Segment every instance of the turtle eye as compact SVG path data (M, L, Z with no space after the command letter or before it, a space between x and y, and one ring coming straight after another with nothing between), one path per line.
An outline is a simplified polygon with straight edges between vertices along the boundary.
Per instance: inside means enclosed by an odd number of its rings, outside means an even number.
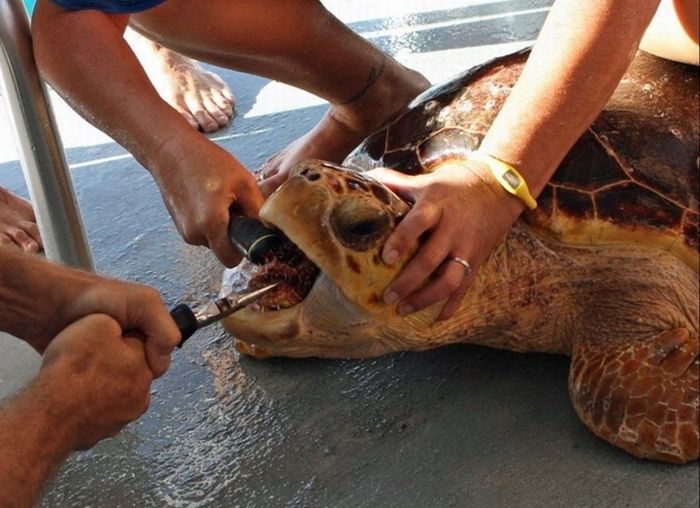
M353 250L364 251L376 245L388 235L391 225L391 219L385 211L374 206L370 203L347 199L340 202L333 209L330 215L330 224L335 236L342 245Z

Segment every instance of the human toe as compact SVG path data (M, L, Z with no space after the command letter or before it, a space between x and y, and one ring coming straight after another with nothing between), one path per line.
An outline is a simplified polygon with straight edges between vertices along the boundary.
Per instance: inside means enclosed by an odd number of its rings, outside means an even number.
M230 118L233 116L233 112L235 105L235 100L224 95L221 90L213 89L210 92L210 99L215 105L215 106Z
M27 221L22 224L22 228L38 246L37 252L42 252L44 247L43 243L37 223L33 221Z
M26 252L33 253L39 252L40 248L38 243L22 229L13 227L7 229L6 234L12 241L17 246L22 250Z
M175 109L179 112L182 117L195 129L199 129L199 124L197 120L187 109L176 107Z
M17 244L15 242L11 237L6 234L0 233L0 248L17 248Z
M210 115L217 123L219 128L225 127L230 122L232 115L232 109L231 111L231 115L228 115L226 111L222 110L213 100L209 99L204 101L204 107Z
M216 131L220 128L219 124L205 109L200 109L193 113L195 118L197 122L198 127L204 132L208 133Z

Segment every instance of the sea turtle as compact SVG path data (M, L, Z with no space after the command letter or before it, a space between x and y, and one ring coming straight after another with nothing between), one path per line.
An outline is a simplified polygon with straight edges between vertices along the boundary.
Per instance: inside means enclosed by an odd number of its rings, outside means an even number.
M571 355L569 390L576 412L595 434L639 457L684 463L698 458L698 69L639 54L605 109L574 146L539 199L539 208L525 213L485 263L457 313L449 320L434 322L439 305L405 317L397 316L395 306L382 304L381 294L401 268L385 265L379 257L384 240L411 206L361 171L383 165L414 173L429 171L437 160L468 156L477 146L517 77L528 55L523 52L489 61L421 94L402 115L360 145L344 162L350 169L319 161L304 161L294 168L288 181L269 198L259 214L266 223L282 230L291 241L260 268L240 267L235 276L255 287L274 279L288 282L277 294L226 319L225 324L242 352L259 357L273 356L368 357L404 350L423 350L451 343L465 342L524 352L544 352Z

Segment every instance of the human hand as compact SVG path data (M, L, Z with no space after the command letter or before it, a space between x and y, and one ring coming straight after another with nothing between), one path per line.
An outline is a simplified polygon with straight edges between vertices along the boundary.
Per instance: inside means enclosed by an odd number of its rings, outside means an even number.
M397 311L403 315L420 310L442 300L447 299L437 319L446 319L454 313L475 277L479 267L499 240L508 230L523 210L523 206L499 186L487 166L480 162L461 160L441 163L431 174L408 176L383 167L369 173L404 198L415 203L385 243L382 255L385 262L391 264L404 257L420 242L417 251L384 293L384 301L389 304L399 302ZM459 262L454 261L455 256L467 260L471 268L470 272Z
M160 377L170 366L170 355L181 339L181 334L158 292L152 287L103 278L98 281L88 281L84 288L67 303L64 315L69 323L80 317L96 313L105 313L118 321L123 331L130 331L145 343L146 359L155 378Z
M89 448L102 439L113 436L129 422L136 419L147 410L150 400L150 387L153 377L145 358L144 344L138 339L125 337L118 322L105 314L94 314L77 320L58 334L46 349L39 374L31 386L31 390L39 390L45 404L51 404L52 414L58 414L62 422L56 426L66 429L74 450Z
M222 148L203 137L204 144L188 145L186 151L164 170L152 171L159 185L166 205L179 231L187 243L208 246L225 266L232 267L240 262L241 256L234 248L228 236L228 228L231 212L256 217L264 199L253 176L235 158Z
M159 293L153 288L138 284L124 282L37 259L31 256L4 252L2 258L12 269L4 278L9 314L4 315L4 330L24 339L42 354L57 334L76 320L91 314L100 313L109 315L118 322L123 330L132 330L142 336L145 344L148 363L156 378L161 375L169 368L171 350L179 343L181 335Z

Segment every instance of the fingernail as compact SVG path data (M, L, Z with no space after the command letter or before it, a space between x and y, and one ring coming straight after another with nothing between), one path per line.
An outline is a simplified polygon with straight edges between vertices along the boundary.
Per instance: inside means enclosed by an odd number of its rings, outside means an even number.
M391 291L384 294L384 303L389 305L394 303L398 301L399 297L399 295L395 292Z
M390 251L384 255L384 262L389 265L390 265L397 261L399 254L397 250L392 250Z
M400 315L404 316L413 312L414 308L410 305L408 304L403 304L398 307L397 311Z

